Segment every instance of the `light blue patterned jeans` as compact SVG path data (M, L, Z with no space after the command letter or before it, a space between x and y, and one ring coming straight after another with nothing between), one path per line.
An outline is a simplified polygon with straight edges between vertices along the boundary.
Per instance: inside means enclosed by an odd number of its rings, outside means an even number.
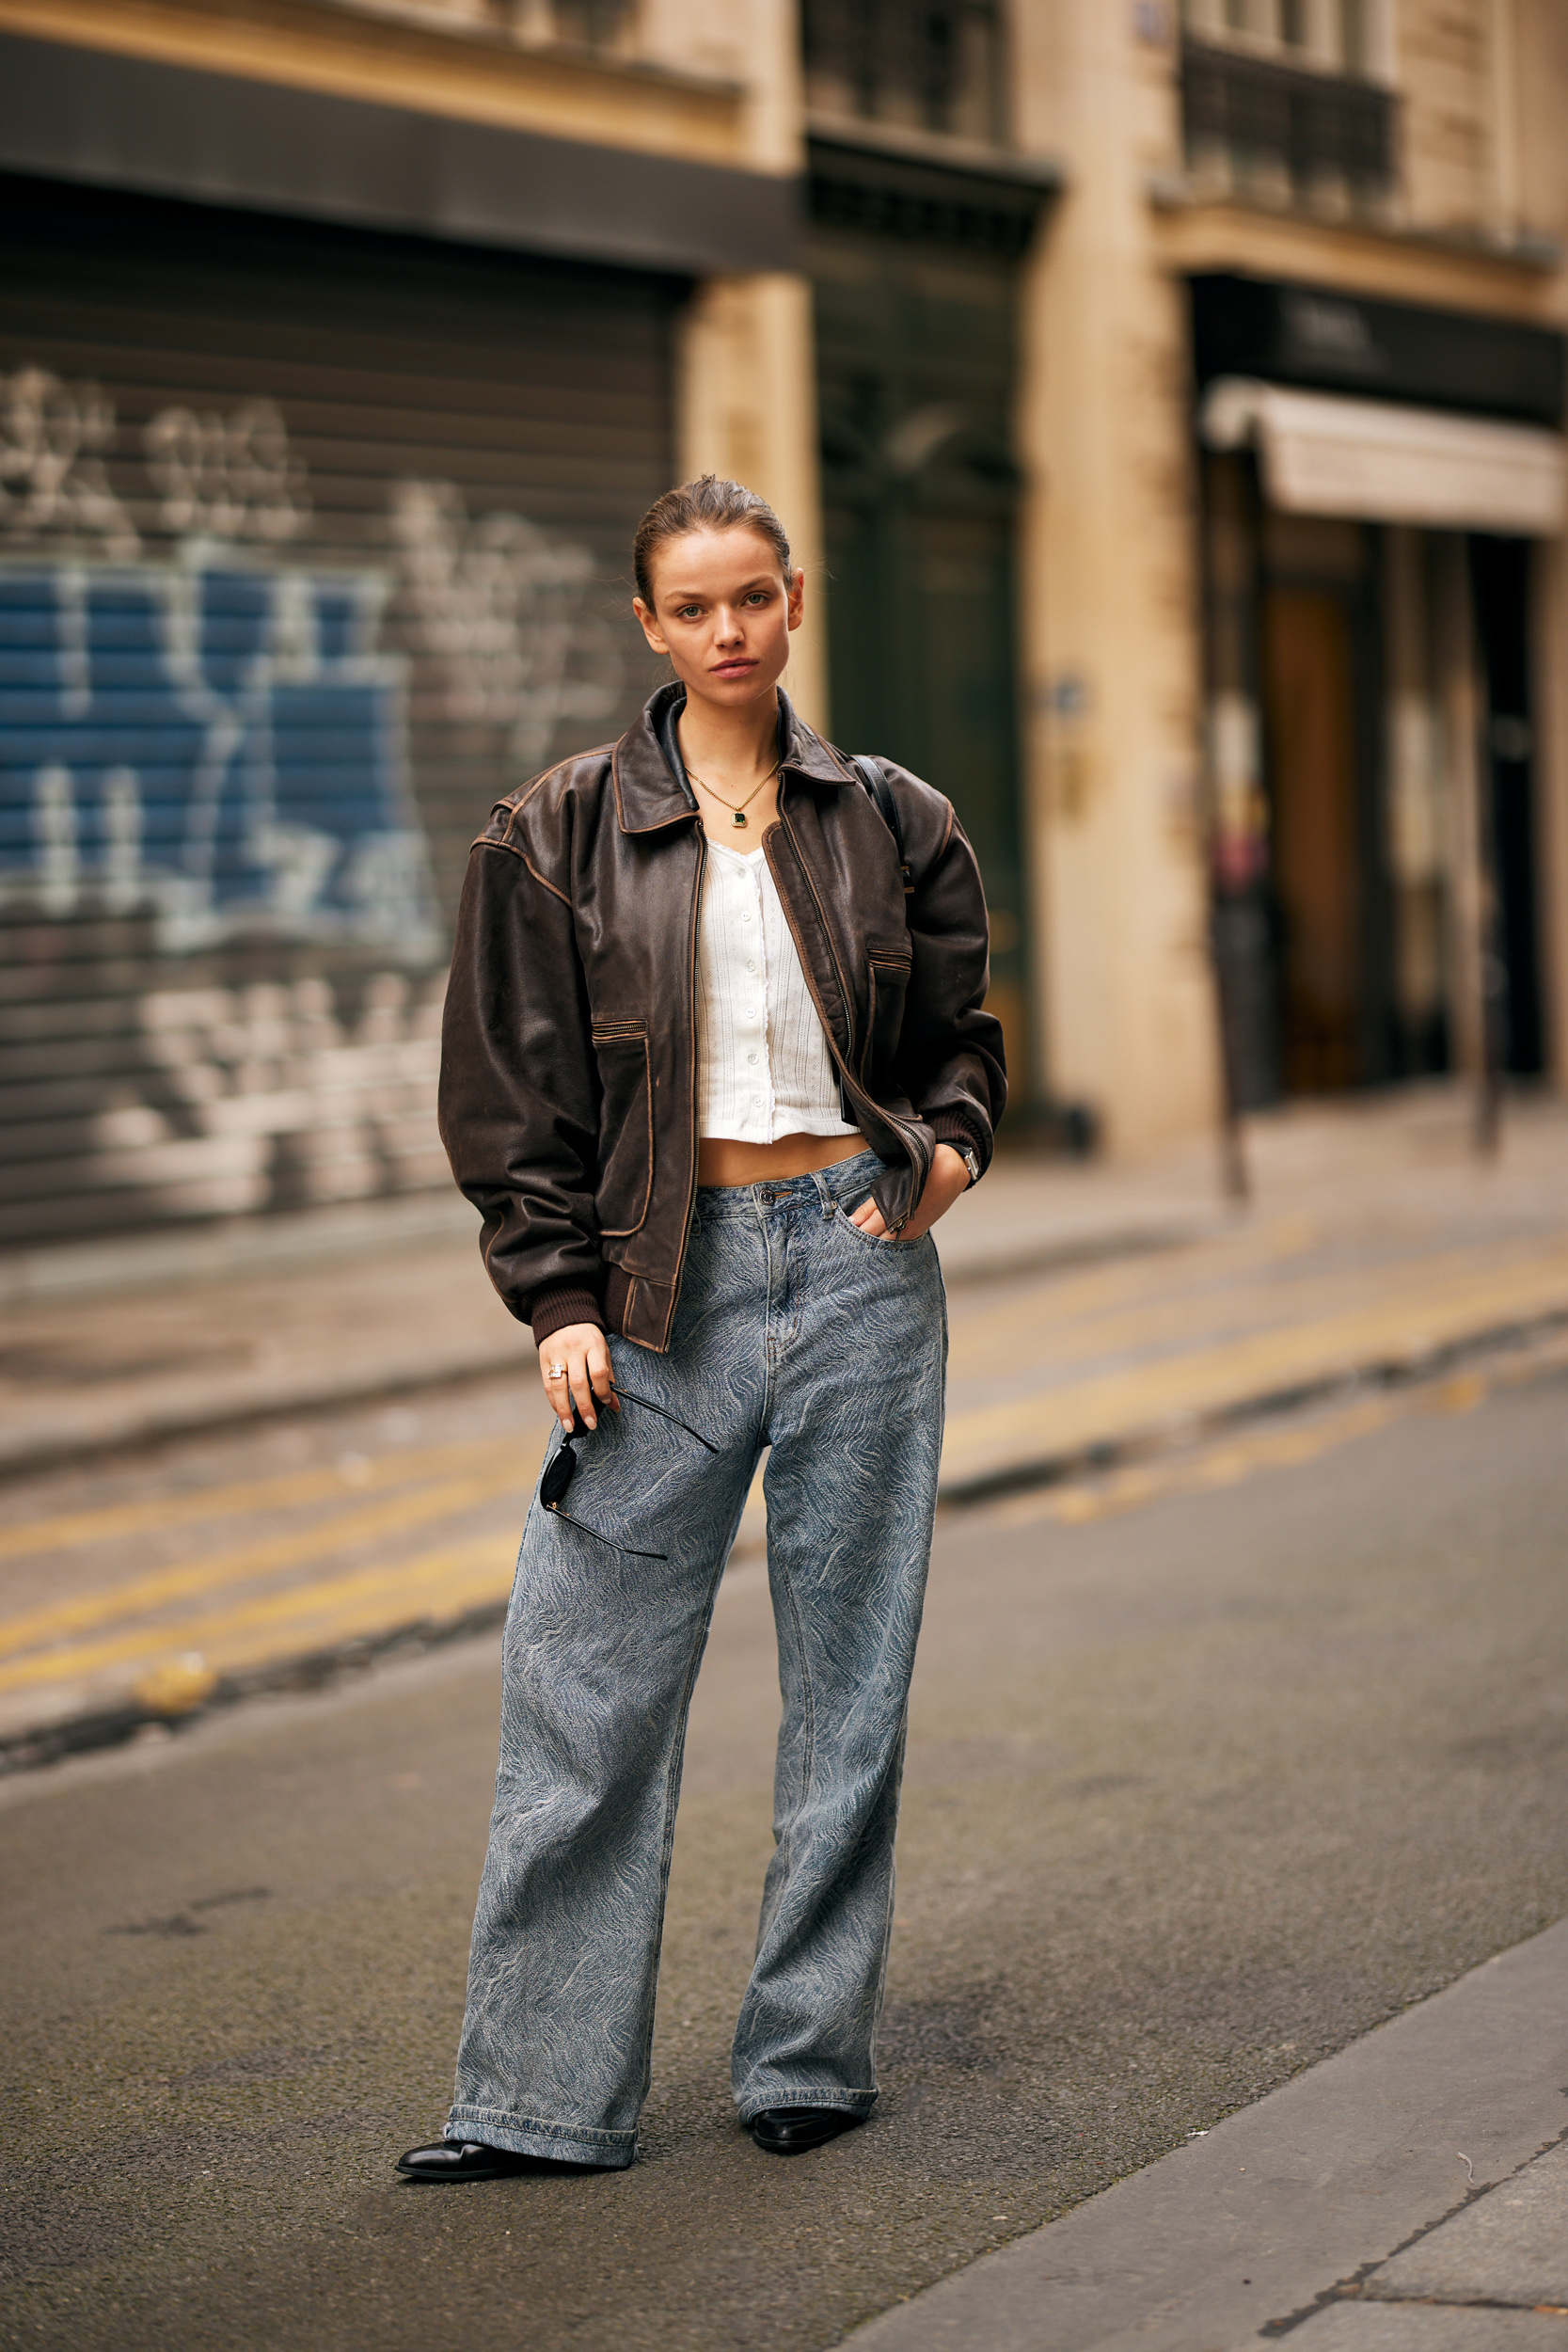
M562 1524L534 1500L525 1528L504 1636L500 1758L448 2136L599 2167L630 2165L649 2079L657 1961L688 1712L719 1582L762 1450L783 1707L774 1796L775 1851L766 1877L756 1958L734 2040L732 2082L741 2119L782 2105L868 2112L875 2099L874 2043L886 1963L907 1703L927 1569L943 1416L947 1319L935 1244L868 1240L848 1222L879 1166L869 1153L795 1181L699 1191L673 1343L664 1358L612 1339L616 1374L708 1438L719 1455L630 1401L582 1440L565 1508L591 1527L669 1560L634 1559Z

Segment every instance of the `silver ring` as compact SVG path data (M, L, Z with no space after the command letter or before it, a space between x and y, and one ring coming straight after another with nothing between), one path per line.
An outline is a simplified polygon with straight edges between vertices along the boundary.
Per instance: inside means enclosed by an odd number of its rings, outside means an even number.
M567 1367L562 1364L552 1364L547 1369L549 1377L553 1379L565 1376Z

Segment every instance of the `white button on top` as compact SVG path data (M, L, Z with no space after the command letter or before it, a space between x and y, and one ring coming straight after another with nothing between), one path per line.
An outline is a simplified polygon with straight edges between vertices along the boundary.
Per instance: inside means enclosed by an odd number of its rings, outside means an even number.
M758 1058L755 1052L748 1053L747 1059L749 1064L755 1064Z

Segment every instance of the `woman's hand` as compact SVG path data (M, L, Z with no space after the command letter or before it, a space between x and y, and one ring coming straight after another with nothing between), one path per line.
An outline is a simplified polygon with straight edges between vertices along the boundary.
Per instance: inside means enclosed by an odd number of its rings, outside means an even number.
M562 1327L539 1346L540 1372L546 1392L564 1432L570 1434L574 1425L574 1406L589 1429L597 1428L597 1406L607 1404L618 1413L620 1406L613 1394L613 1376L605 1332L594 1324L580 1323Z
M947 1143L938 1143L931 1170L916 1207L897 1236L906 1244L922 1238L970 1185L969 1168L961 1154ZM883 1238L889 1231L873 1200L866 1200L849 1220L870 1238Z

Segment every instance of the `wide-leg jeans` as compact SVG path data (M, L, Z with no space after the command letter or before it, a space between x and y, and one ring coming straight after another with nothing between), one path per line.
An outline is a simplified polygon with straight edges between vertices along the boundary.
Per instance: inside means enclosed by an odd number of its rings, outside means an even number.
M910 1684L927 1571L942 1425L946 1345L945 1300L933 1241L870 1240L848 1221L879 1166L869 1152L799 1180L698 1192L672 1348L662 1357L612 1338L616 1375L706 1437L718 1454L630 1400L577 1444L578 1467L562 1507L597 1533L663 1561L611 1549L533 1502L525 1526L504 1636L500 1758L448 2136L599 2167L629 2165L649 2081L657 1962L689 1706L722 1569L764 1449L769 1570L783 1698L774 1797L775 1851L766 1876L756 1955L735 2036L731 2083L741 2119L784 2105L867 2113L876 2098L874 2050L893 1909L895 1840Z

